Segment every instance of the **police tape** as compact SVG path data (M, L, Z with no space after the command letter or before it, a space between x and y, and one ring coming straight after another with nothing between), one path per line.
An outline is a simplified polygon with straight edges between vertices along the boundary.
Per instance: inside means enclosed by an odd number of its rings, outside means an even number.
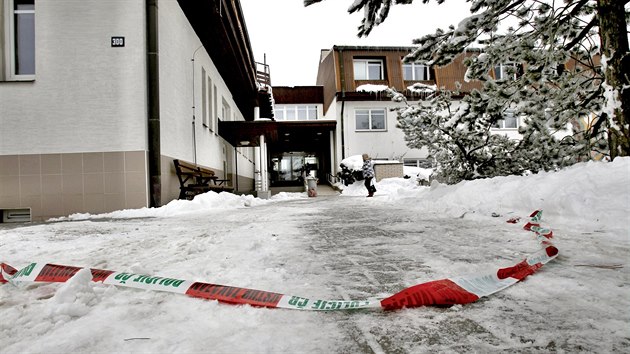
M106 285L169 292L183 294L193 297L233 304L262 307L321 311L350 310L373 308L392 310L424 306L447 306L472 303L483 297L493 294L525 279L558 255L558 250L550 241L553 235L551 230L540 226L542 211L536 210L522 228L536 233L536 238L542 248L522 261L513 266L486 273L450 278L423 283L405 289L387 298L356 301L350 300L327 300L282 294L273 292L171 278L90 268L93 282L101 282ZM0 283L9 283L13 284L37 282L66 282L84 268L80 267L43 263L32 263L19 270L5 263L0 263ZM519 219L509 219L509 223L517 223Z

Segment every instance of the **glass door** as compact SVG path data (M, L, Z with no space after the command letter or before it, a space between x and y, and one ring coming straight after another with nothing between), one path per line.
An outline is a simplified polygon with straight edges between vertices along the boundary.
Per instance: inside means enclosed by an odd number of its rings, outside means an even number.
M303 178L302 174L304 169L304 155L301 153L282 153L272 157L271 176L272 174L272 183L277 182L285 182L303 183Z

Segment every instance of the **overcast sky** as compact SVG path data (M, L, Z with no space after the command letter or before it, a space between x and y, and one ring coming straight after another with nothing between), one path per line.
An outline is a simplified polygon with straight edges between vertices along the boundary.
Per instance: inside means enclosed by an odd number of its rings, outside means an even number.
M347 10L353 0L328 0L305 8L302 0L240 0L256 61L263 62L265 54L267 62L270 66L272 86L290 86L315 85L320 54L321 49L329 49L336 45L412 46L412 39L434 32L437 27L445 28L451 24L456 24L468 15L469 4L462 0L450 0L441 5L432 4L425 5L419 0L410 5L395 5L385 23L375 28L368 38L357 38L357 30L362 18L362 13L348 14Z

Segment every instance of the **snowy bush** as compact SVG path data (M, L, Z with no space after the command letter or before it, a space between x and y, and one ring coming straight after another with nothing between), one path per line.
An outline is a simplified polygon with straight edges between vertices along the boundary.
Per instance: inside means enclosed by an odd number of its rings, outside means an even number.
M353 184L356 181L364 180L362 170L363 161L361 155L354 155L342 160L340 164L341 172L338 173L338 177L342 180L342 183L346 186Z

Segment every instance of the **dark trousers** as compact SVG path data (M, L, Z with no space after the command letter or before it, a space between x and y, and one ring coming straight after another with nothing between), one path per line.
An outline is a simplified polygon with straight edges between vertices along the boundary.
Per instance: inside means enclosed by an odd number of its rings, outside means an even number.
M374 193L376 192L376 188L375 187L372 183L373 177L366 177L364 181L364 184L367 189L369 193Z

